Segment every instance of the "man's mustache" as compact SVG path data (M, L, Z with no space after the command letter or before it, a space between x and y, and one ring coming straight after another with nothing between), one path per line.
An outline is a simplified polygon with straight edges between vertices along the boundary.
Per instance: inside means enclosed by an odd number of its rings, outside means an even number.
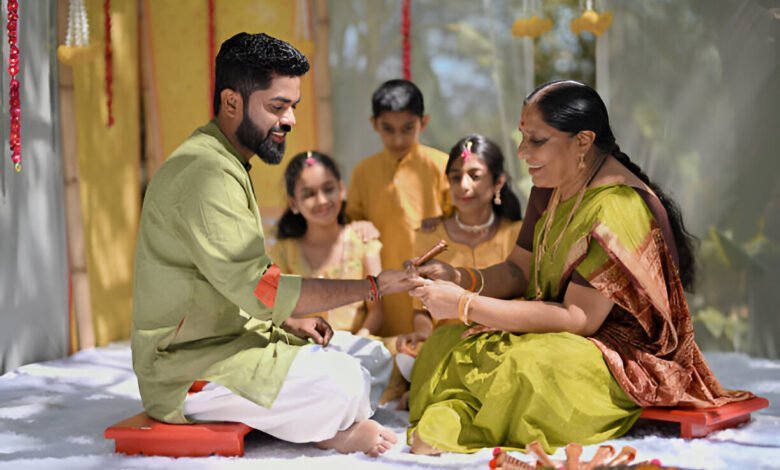
M287 124L283 124L281 125L272 127L269 131L268 135L270 136L271 133L276 132L282 132L287 133L291 132L292 128L292 126Z

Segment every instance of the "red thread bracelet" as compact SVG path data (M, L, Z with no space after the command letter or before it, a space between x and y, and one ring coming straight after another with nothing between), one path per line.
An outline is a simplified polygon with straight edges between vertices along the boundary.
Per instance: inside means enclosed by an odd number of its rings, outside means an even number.
M369 281L371 287L371 291L369 295L369 300L374 301L380 298L380 293L378 284L378 280L376 276L368 275L366 277Z

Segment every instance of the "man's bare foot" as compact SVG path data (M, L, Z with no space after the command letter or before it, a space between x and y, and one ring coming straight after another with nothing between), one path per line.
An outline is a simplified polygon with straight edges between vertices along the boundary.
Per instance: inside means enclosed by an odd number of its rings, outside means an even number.
M365 420L356 423L346 430L338 432L333 438L317 443L320 448L327 449L334 449L342 453L363 452L372 457L377 457L393 447L398 441L394 432L390 429L381 425L375 421L371 420Z
M416 430L412 432L410 449L411 453L421 455L437 456L441 454L441 451L432 446L428 444L420 438Z

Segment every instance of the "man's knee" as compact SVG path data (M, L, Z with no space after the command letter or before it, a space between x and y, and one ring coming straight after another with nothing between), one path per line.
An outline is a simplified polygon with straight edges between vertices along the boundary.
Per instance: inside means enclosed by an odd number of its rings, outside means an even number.
M318 372L321 377L321 381L318 386L324 395L323 399L337 401L341 403L350 403L356 400L360 400L367 390L367 383L371 379L361 366L360 361L344 353L338 352L327 352L322 359Z

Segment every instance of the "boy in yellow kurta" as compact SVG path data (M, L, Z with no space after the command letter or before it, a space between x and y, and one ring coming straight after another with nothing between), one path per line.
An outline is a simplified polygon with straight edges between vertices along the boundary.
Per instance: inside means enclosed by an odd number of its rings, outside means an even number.
M415 233L425 218L441 216L448 206L449 187L444 170L448 157L444 152L419 144L419 138L430 117L424 114L424 104L422 92L410 81L398 79L385 82L372 95L373 114L371 123L383 142L384 149L360 162L353 171L347 197L347 216L352 220L368 220L378 228L383 247L381 255L383 268L402 269L404 261L417 255L413 252ZM407 294L385 296L383 301L385 316L380 335L391 336L412 332L412 302Z
M248 173L249 159L256 154L267 164L277 164L282 160L286 135L295 126L294 108L300 100L300 78L310 68L305 57L289 44L263 34L241 33L224 42L216 59L215 120L197 130L178 148L153 177L145 197L136 252L132 341L133 364L145 410L151 417L174 424L195 421L239 421L289 442L311 442L346 453L360 451L376 457L398 442L393 431L371 420L371 366L352 350L375 351L372 360L390 367L390 355L379 342L347 335L342 352L330 345L333 329L322 318L302 318L307 314L410 288L412 282L404 272L385 272L365 280L325 280L283 275L266 252L261 221ZM203 391L187 396L188 387L197 379L211 382Z

